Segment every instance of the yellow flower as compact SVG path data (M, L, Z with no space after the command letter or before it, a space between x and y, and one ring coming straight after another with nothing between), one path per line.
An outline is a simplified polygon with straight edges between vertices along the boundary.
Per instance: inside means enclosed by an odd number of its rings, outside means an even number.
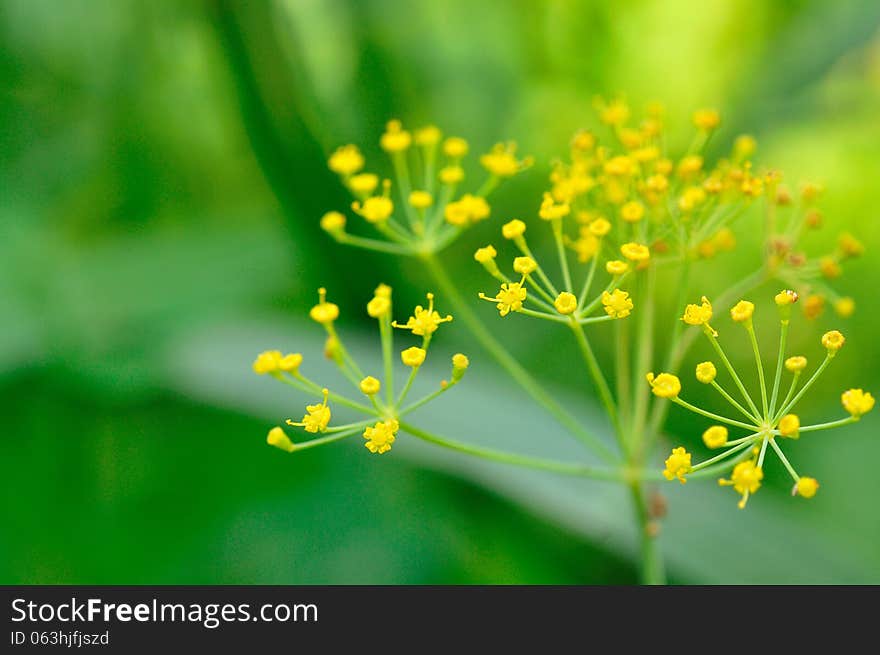
M680 177L688 177L700 171L703 165L703 158L698 155L688 155L681 160L678 165L678 173Z
M522 256L514 258L513 267L514 271L524 276L529 275L537 269L537 263L533 258L526 256Z
M560 219L566 216L570 213L570 207L568 203L562 203L556 204L551 193L544 193L543 200L539 212L539 217L545 220L549 220Z
M842 233L839 238L838 245L841 252L845 257L856 257L862 255L864 252L864 247L862 243L849 233Z
M679 208L684 212L690 212L701 205L706 200L706 193L703 188L692 186L684 190L678 201Z
M405 325L401 325L396 322L391 323L393 327L411 330L414 335L419 336L429 336L435 332L441 323L453 321L453 317L449 315L442 317L438 312L434 310L434 297L433 293L427 293L428 307L424 308L420 305L416 306L414 312Z
M803 309L804 315L809 319L817 319L822 313L824 308L825 300L823 296L818 294L811 294L805 299Z
M370 317L375 318L380 318L387 315L390 311L391 307L391 297L392 289L388 285L380 284L374 292L374 297L367 303L367 312Z
M650 256L650 251L647 246L631 242L623 244L620 248L620 251L623 256L631 261L642 262L648 260Z
M630 175L635 172L636 168L635 162L630 157L621 155L610 158L604 165L604 172L609 175L621 177Z
M438 143L442 137L442 132L436 125L428 125L427 126L420 128L415 131L415 141L417 145L429 147L434 146Z
M820 485L816 479L809 477L800 477L794 487L792 495L799 495L805 498L810 498L814 497Z
M823 257L820 261L820 271L823 276L828 279L833 279L839 277L842 271L839 263L834 259L830 257Z
M611 260L606 263L606 271L610 274L615 276L622 275L629 270L629 264L623 261L619 260Z
M499 291L494 298L490 298L484 294L480 293L479 298L496 303L501 317L508 315L512 311L519 311L527 297L527 291L523 284L524 280L519 282L502 283Z
M289 419L285 422L291 426L296 426L303 427L306 432L313 433L324 432L331 418L331 410L327 404L329 392L326 388L322 390L323 400L321 404L307 405L306 409L307 413L303 416L302 422L294 422Z
M399 424L397 420L393 419L377 422L374 426L365 428L363 436L366 439L365 446L371 453L378 454L382 454L390 450L396 438L396 434L399 429Z
M733 486L735 491L743 496L738 505L740 509L744 508L749 495L754 493L760 488L763 477L763 471L754 461L748 460L739 463L734 467L731 480L720 479L719 484L723 486Z
M656 174L648 177L645 181L645 186L647 190L656 193L662 193L666 191L669 185L668 178L660 174Z
M617 289L610 293L606 291L602 293L601 301L607 314L615 319L619 319L627 317L633 308L633 302L629 297L628 292Z
M350 144L338 148L330 157L328 161L329 168L334 172L340 175L347 176L356 173L364 167L364 159L357 146Z
M798 293L790 289L786 289L775 295L774 300L777 305L781 307L793 304L799 299Z
M702 439L707 447L712 449L722 447L727 443L728 437L728 429L719 425L709 427L703 434Z
M840 297L834 304L834 311L840 316L844 318L849 318L855 312L855 301L849 297Z
M786 359L784 364L786 369L790 372L794 373L803 371L806 367L808 362L806 358L802 356L793 356Z
M425 359L426 355L426 351L419 347L414 346L404 350L401 353L401 359L404 365L415 368L421 366Z
M295 448L293 443L280 427L273 427L269 432L267 436L267 443L272 446L288 452L293 452Z
M522 221L518 219L513 219L502 226L502 234L504 238L512 240L523 235L526 230L526 224Z
M381 388L381 384L379 380L372 376L367 376L360 381L359 386L360 389L365 395L370 396L377 394Z
M342 213L335 211L330 211L323 215L320 221L320 227L327 232L331 233L336 232L343 231L346 225L346 218Z
M285 372L295 373L297 371L303 360L302 354L298 353L292 353L284 356L278 361L278 369Z
M738 136L734 143L734 156L736 160L740 161L749 157L757 150L757 140L752 136L747 134Z
M780 419L778 426L781 436L795 439L799 438L800 421L798 416L794 414L787 414Z
M386 132L381 136L380 145L385 152L394 153L402 152L410 147L412 139L410 133L403 129L400 120L390 120L386 126Z
M687 305L682 319L686 324L697 326L707 324L712 317L713 313L711 304L707 298L703 295L700 305L692 304Z
M429 192L421 190L416 190L411 192L408 199L411 206L416 209L425 209L429 207L433 204L433 197Z
M630 107L622 100L618 99L606 104L600 104L599 109L599 117L602 122L608 125L620 126L626 123L630 115Z
M869 392L865 392L861 389L850 389L842 394L841 400L844 409L853 416L857 418L871 411L874 405L875 401L873 397Z
M356 201L352 203L352 207L353 211L361 216L370 223L377 224L388 220L394 211L394 205L392 200L384 195L379 196L371 196L362 202Z
M480 263L484 264L495 259L497 256L497 251L492 245L488 245L477 250L474 255L475 260Z
M554 301L554 306L559 313L565 315L571 315L577 308L577 299L575 295L569 292L561 292Z
M582 228L578 239L569 243L570 247L576 252L579 262L584 263L590 260L599 251L600 243L599 239L590 232L588 228Z
M452 159L459 159L467 155L469 147L468 143L465 139L458 137L449 137L444 142L443 147L443 151L446 156Z
M460 183L465 177L464 169L457 165L444 166L440 171L438 175L440 180L443 184L450 185Z
M682 484L686 483L685 475L691 471L691 454L687 452L684 447L677 447L672 450L670 455L665 461L665 469L663 472L664 477L668 480L678 479Z
M653 373L647 373L646 378L652 388L652 392L657 396L663 398L675 398L679 395L681 388L680 380L677 376L667 373L662 373L655 377Z
M379 179L377 175L370 173L363 173L351 177L348 181L349 188L356 194L368 194L373 192L378 185Z
M629 201L621 207L620 212L622 220L631 223L635 223L641 220L644 216L645 210L644 205L637 201Z
M597 237L602 237L608 234L611 228L611 224L607 219L599 217L589 223L588 228L591 234Z
M522 160L517 160L515 156L516 145L512 142L505 144L499 143L494 146L489 153L484 154L480 158L480 163L488 172L498 177L511 177L524 168L530 165L531 161L529 158Z
M731 317L736 322L747 322L751 321L754 311L754 304L748 301L740 300L730 311Z
M696 377L698 381L704 384L710 384L716 378L717 370L713 362L708 361L697 364L696 371Z
M490 214L490 207L485 199L479 196L474 196L470 194L466 194L457 201L451 202L446 205L444 212L444 217L447 222L453 225L460 226L466 225L470 222L475 222L487 218Z
M277 350L261 352L254 361L252 366L255 373L262 375L275 372L279 370L282 357L282 353Z
M821 343L825 347L829 354L834 354L842 348L845 342L845 337L838 330L833 330L828 332L827 332L822 336Z
M339 315L339 307L335 304L326 301L326 289L322 287L318 289L319 295L319 303L310 309L310 317L317 322L325 325L333 322Z
M695 112L692 117L694 125L699 129L706 131L712 130L718 127L720 123L720 115L718 111L714 109L702 109Z
M458 382L462 377L469 366L469 360L467 356L461 353L457 353L452 358L452 379L453 383Z

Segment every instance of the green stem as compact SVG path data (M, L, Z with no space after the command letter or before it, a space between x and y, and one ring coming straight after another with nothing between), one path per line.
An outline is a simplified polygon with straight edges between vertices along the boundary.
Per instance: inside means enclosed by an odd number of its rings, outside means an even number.
M398 416L403 416L414 411L420 407L438 397L450 389L458 383L453 382L425 396L419 400L414 402L408 406L399 410L398 412Z
M308 441L299 443L294 443L294 452L311 448L340 440L361 432L362 428L361 427L351 428L351 429Z
M752 400L741 380L723 350L718 341L717 337L706 328L704 332L715 350L725 365L728 371L734 380L743 397L756 416L761 414Z
M599 256L599 251L593 256L593 260L590 266L589 272L587 276L578 299L578 311L583 307L593 282L600 257Z
M710 384L733 406L749 419L758 423L760 422L760 418L757 416L750 413L740 404L714 380Z
M769 416L773 416L775 412L778 395L782 374L782 370L785 354L787 335L789 324L788 320L781 321L780 338L777 362L770 404Z
M510 453L473 445L439 436L419 428L409 423L400 421L400 428L413 436L435 445L496 462L576 476L604 480L621 481L624 477L623 471L615 469L604 469L585 465L573 464L531 457L514 453Z
M602 401L611 421L620 442L624 446L623 432L620 424L616 405L606 379L601 369L587 338L583 328L579 323L572 321L570 325L582 355Z
M637 528L639 532L641 567L641 583L647 585L662 585L666 583L665 573L662 554L657 543L657 538L648 508L643 487L640 481L632 481L629 485L630 492L636 517Z
M806 426L799 428L799 432L808 432L829 429L846 425L856 422L860 419L854 416L850 416L845 418L834 421Z
M743 442L733 447L693 467L691 472L695 473L729 457L734 454L741 451L752 444L750 443ZM743 439L747 440L754 437L759 433L754 433Z
M420 367L418 366L414 366L411 371L403 388L401 392L396 401L395 406L398 408L406 397L412 385Z
M571 275L566 251L565 250L562 231L562 219L554 219L552 222L552 230L556 246L557 254L559 259L565 285L565 290L571 293L574 289L573 288Z
M812 385L828 365L833 357L833 355L828 354L825 359L810 378L793 399L786 403L783 403L783 407L779 411L773 420L774 424L792 408L796 405L799 400Z
M794 469L787 458L779 446L774 438L770 443L785 467L789 473L796 483L798 482L800 477Z
M633 371L633 383L635 392L632 436L634 449L639 450L645 439L645 431L650 394L650 386L644 383L643 376L647 374L651 364L651 357L653 353L653 331L656 284L656 270L651 266L647 272L645 281L642 304L643 308L640 313L637 337L638 347L635 367Z
M371 250L393 254L408 255L412 253L411 247L364 237L361 237L347 233L333 234L336 241L341 243L355 246Z
M671 401L691 411L720 422L750 430L754 430L756 426L747 424L712 413L702 409L687 402L678 397L670 398Z
M456 313L468 327L471 333L482 346L511 377L526 392L572 434L590 448L603 460L608 463L614 463L617 458L600 439L588 431L551 396L540 385L493 336L461 296L442 265L433 254L425 254L422 259L433 277L454 308Z
M322 394L322 387L314 382L299 374L297 378L275 377L280 381L301 391L312 393ZM349 399L337 393L330 391L328 395L328 400L355 410L372 415L379 415L373 408Z
M752 346L757 368L761 392L761 396L763 411L762 415L765 419L769 418L768 398L762 361L759 347L755 331L750 318L746 326Z
M394 402L393 355L393 330L391 325L390 310L383 315L379 317L379 322L383 361L385 383L386 401L387 405L392 406Z

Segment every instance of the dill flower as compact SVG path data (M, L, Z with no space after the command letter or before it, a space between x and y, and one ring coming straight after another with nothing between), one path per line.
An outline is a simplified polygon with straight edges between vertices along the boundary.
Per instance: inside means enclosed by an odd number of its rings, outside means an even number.
M452 356L452 379L453 383L457 383L463 376L470 364L469 358L465 355L461 353L458 353Z
M422 348L413 346L402 351L401 354L401 359L404 365L414 368L421 366L425 360L426 356L426 350Z
M568 203L564 202L556 203L551 193L545 193L539 211L539 217L545 220L553 220L560 219L566 216L570 213L570 207Z
M805 498L810 498L814 497L820 485L816 479L809 477L800 477L795 484L792 495L799 495Z
M252 366L255 373L262 375L274 372L280 370L280 362L282 358L282 354L279 350L263 351L256 358Z
M523 235L526 230L526 224L522 221L518 219L513 219L502 226L502 234L505 239L512 240Z
M629 271L629 264L623 261L619 260L611 260L606 263L606 271L610 274L615 276L619 276L624 274Z
M559 313L563 315L570 315L576 311L578 303L577 297L573 294L569 292L561 292L554 301L554 306Z
M834 302L834 310L837 315L843 318L849 318L855 312L855 301L849 297L842 297Z
M603 292L601 299L602 303L607 314L613 318L618 319L627 317L630 313L634 306L633 302L629 297L629 293L615 288L611 293L607 292Z
M702 436L703 441L708 448L713 449L722 447L728 442L728 430L724 426L714 425L705 430Z
M844 408L853 418L858 418L872 410L874 406L875 400L871 394L860 389L850 389L842 394L841 401Z
M351 191L357 195L367 195L371 193L378 187L379 181L378 175L371 173L362 173L348 178L348 185Z
M845 342L845 338L838 330L833 330L828 332L827 332L822 336L821 343L825 347L829 354L835 353L841 349Z
M295 373L302 364L303 358L302 354L298 353L291 353L286 355L285 355L278 360L277 365L278 370L290 373Z
M688 304L682 317L682 320L689 325L697 326L700 325L707 325L713 314L712 306L707 298L703 295L700 305L692 304Z
M734 468L730 479L720 479L719 484L723 486L733 486L736 492L743 496L738 505L741 509L745 507L747 501L750 494L753 494L760 488L763 477L763 471L754 461L748 460L737 464Z
M710 360L697 365L695 374L698 381L704 384L709 384L714 381L717 375L717 370L714 364Z
M426 209L433 204L433 197L429 192L421 190L415 190L410 193L409 198L409 204L413 207L421 210Z
M390 153L398 153L404 151L410 147L412 140L411 134L403 128L401 121L395 119L387 122L385 133L381 136L380 143L381 148Z
M740 300L730 311L731 317L735 322L746 323L751 321L755 308L754 304L748 301ZM710 310L710 318L711 316L711 308Z
M448 137L443 144L443 151L445 155L451 159L459 160L460 159L468 154L469 148L468 142L464 139L460 137Z
M475 251L474 258L477 262L484 264L495 259L498 253L492 245L479 248Z
M650 251L648 247L644 245L630 242L624 244L620 247L620 251L623 256L631 261L640 262L646 261L650 256Z
M386 222L391 216L394 210L394 204L390 198L384 195L379 196L373 196L368 198L362 202L356 201L352 203L352 207L353 211L361 216L370 223L376 224Z
M630 201L621 206L620 213L622 220L629 223L635 223L641 221L645 213L644 205L638 201Z
M439 325L445 322L451 322L454 318L450 315L443 317L434 309L434 297L433 293L427 293L428 307L424 309L421 305L417 305L412 316L410 316L406 324L401 325L396 322L391 323L393 327L410 330L414 335L421 336L430 336L438 329Z
M679 378L673 374L665 373L661 373L655 377L653 373L647 373L646 378L650 385L653 394L661 398L676 398L679 394L681 390L681 384Z
M376 378L372 376L367 376L360 381L359 386L360 389L365 395L370 396L374 395L380 392L381 388L381 382Z
M720 124L721 119L718 111L713 109L701 109L694 112L692 118L693 122L696 127L705 131L709 131L717 128Z
M356 145L349 144L338 148L330 157L328 161L328 165L331 170L337 174L347 176L356 173L362 169L364 165L364 158L360 151Z
M330 324L338 318L339 314L339 308L336 304L326 301L326 289L322 287L318 290L319 294L319 303L310 309L310 317L315 321L322 324Z
M291 426L296 426L303 427L306 432L316 433L325 431L331 419L331 410L327 403L329 392L325 387L322 391L323 399L321 403L306 406L306 413L301 421L296 423L287 418L286 423Z
M330 211L323 215L320 221L320 227L327 232L336 232L344 230L346 225L346 219L344 215L336 211Z
M691 471L691 454L686 451L684 447L677 447L672 450L670 455L665 461L665 469L663 473L667 480L677 479L683 484L687 482L685 475Z
M524 302L527 297L527 291L523 285L523 281L518 282L510 282L502 283L500 290L494 298L490 298L481 293L479 298L496 303L501 317L503 317L509 314L511 311L516 312L521 310Z
M514 258L513 266L513 270L521 275L526 276L534 272L537 268L537 262L532 257L526 256L523 256Z
M374 426L365 428L363 436L366 441L364 445L371 453L378 454L382 454L391 450L392 446L396 439L396 435L399 429L399 422L394 419L384 421L376 422Z
M267 436L267 444L288 452L293 452L295 448L294 444L286 434L281 427L276 426L270 430Z
M518 160L515 155L516 149L516 145L513 141L506 144L498 143L489 152L480 157L480 162L483 167L493 175L503 178L512 176L531 165L532 161L529 157L522 160Z
M806 367L808 362L806 358L802 356L793 356L786 359L784 363L786 369L790 372L794 373L803 371Z
M781 436L792 438L799 438L800 421L798 416L794 414L787 414L780 419L777 427Z
M602 237L608 234L612 227L610 222L606 218L599 217L589 223L588 228L590 233L597 237Z

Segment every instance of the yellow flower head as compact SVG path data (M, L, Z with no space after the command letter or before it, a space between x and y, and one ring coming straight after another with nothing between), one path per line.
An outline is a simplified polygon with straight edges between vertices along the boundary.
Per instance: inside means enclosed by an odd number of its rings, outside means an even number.
M393 201L388 197L384 195L372 196L364 200L363 203L356 201L352 203L352 207L353 211L361 216L370 223L375 224L383 223L389 219L393 213L394 209Z
M428 307L424 308L420 305L416 306L413 314L404 325L398 324L396 321L391 324L397 328L411 330L414 335L419 336L429 336L435 332L441 323L453 321L453 317L449 315L442 317L438 312L434 310L434 297L433 293L427 293Z
M282 429L283 428L275 426L270 430L267 436L267 444L285 451L288 452L293 452L295 448L294 444Z
M798 416L794 414L787 414L780 419L778 426L781 436L788 437L794 439L799 438L800 421Z
M280 362L282 358L282 353L277 350L265 351L259 354L253 363L252 368L257 375L262 375L280 370Z
M396 434L399 429L399 422L393 418L385 421L376 422L374 426L365 428L363 436L366 439L365 446L371 453L378 454L382 454L390 450L396 438Z
M708 361L697 364L696 371L696 377L698 381L704 384L710 384L716 378L717 370L713 362Z
M377 175L370 173L362 173L351 177L348 181L349 188L356 194L368 194L373 192L379 184L379 178Z
M579 238L569 243L570 247L577 253L578 262L585 263L598 253L600 246L600 240L590 232L588 228L582 226Z
M629 201L622 206L620 210L620 216L625 222L634 223L639 222L644 217L645 209L643 204L637 201Z
M718 111L714 109L700 109L694 113L692 118L695 126L701 130L708 131L716 129L720 123L720 115Z
M821 257L819 264L821 274L828 279L833 279L839 277L842 272L841 266L833 257Z
M663 398L676 398L679 394L681 390L681 386L679 378L672 374L666 373L662 373L655 377L653 373L647 373L646 378L652 388L652 392L657 396Z
M510 142L506 144L499 143L494 146L489 153L484 154L480 158L481 165L490 173L498 177L510 177L514 175L531 164L531 159L517 160L515 155L516 147L515 143Z
M753 136L745 134L737 137L734 143L734 156L736 160L741 161L751 156L757 150L757 141Z
M838 245L841 252L845 257L856 257L862 255L864 252L864 247L862 243L849 233L844 233L839 236Z
M291 426L296 426L303 427L306 432L313 433L324 432L331 419L331 410L327 404L329 392L326 388L322 390L323 398L322 404L306 405L306 412L301 422L294 422L289 419L285 422Z
M381 384L379 380L372 376L367 376L360 381L359 386L360 389L365 395L370 396L377 394L381 388Z
M636 169L636 165L632 158L623 155L619 155L611 158L605 163L603 168L605 173L612 176L622 177L632 175Z
M298 370L303 360L302 354L298 353L292 353L284 356L278 361L278 369L285 372L294 373Z
M853 416L857 418L871 411L874 405L875 400L871 394L860 389L850 389L842 394L841 400L844 409Z
M578 301L576 295L565 291L560 293L554 301L554 306L559 313L565 315L571 315L577 308Z
M385 133L381 136L380 145L385 152L395 153L404 151L410 147L412 138L409 132L403 129L402 124L399 120L392 120L387 123Z
M419 347L414 346L406 349L401 352L401 359L404 365L415 368L421 366L425 359L426 355L426 351Z
M488 218L490 214L490 207L485 199L479 196L474 196L470 194L466 194L457 201L451 202L447 204L444 210L444 217L447 222L453 225L462 226Z
M591 234L600 238L608 234L611 229L611 224L607 219L599 217L589 223L588 228Z
M763 477L763 472L761 468L757 466L755 462L751 460L747 460L739 463L735 466L730 480L720 479L719 484L723 486L733 486L735 491L743 496L737 507L741 509L745 507L749 495L754 493L760 488Z
M610 274L615 276L622 275L629 270L629 264L623 261L619 260L609 260L606 264L606 271Z
M436 125L428 125L427 126L420 128L415 131L415 141L417 145L428 147L435 146L442 139L442 132Z
M621 126L626 123L630 116L630 109L626 102L620 99L615 99L608 103L603 103L600 99L596 102L599 112L599 117L602 122L608 125L617 126Z
M338 148L330 157L328 161L328 165L331 170L339 175L346 176L356 173L364 167L364 158L356 145L350 144Z
M820 485L816 479L809 477L799 477L799 478L792 491L792 495L799 495L805 498L810 498L814 497Z
M346 218L342 213L335 211L331 211L324 214L320 220L320 227L324 230L329 233L339 232L343 231L346 225Z
M798 293L790 289L786 289L775 295L774 300L777 305L781 307L793 304L799 299Z
M533 258L526 256L515 257L513 264L513 270L518 273L525 276L530 274L537 269L537 263Z
M523 235L526 230L526 224L522 221L518 219L513 219L502 226L502 234L504 238L512 240Z
M640 262L647 261L650 256L650 251L648 247L644 245L631 242L621 245L620 250L621 254L627 259L631 261Z
M458 382L462 377L469 366L469 360L467 356L461 353L457 353L452 358L452 379L453 383Z
M465 174L464 169L457 165L444 166L439 172L438 177L443 184L450 185L457 184L464 180Z
M686 483L685 475L691 471L691 454L687 452L684 447L677 447L672 450L670 455L665 461L665 469L663 472L664 477L668 480L678 479L682 484Z
M703 163L703 158L698 155L688 155L679 162L677 171L679 176L684 178L689 177L697 173L702 169Z
M849 318L855 312L855 301L850 297L842 297L834 302L834 310L841 318Z
M569 204L564 202L556 204L551 193L545 193L539 211L539 217L544 220L548 220L560 219L566 216L570 213L570 208Z
M712 317L713 313L711 304L707 298L703 295L700 305L692 304L687 305L682 319L686 324L697 326L707 324Z
M326 301L326 289L322 287L318 289L319 295L319 303L310 309L310 317L315 321L322 324L330 324L339 317L339 307L335 304Z
M727 443L728 437L728 432L727 428L719 425L709 427L703 434L702 439L707 447L713 449L722 447Z
M834 354L842 348L845 342L845 337L838 330L833 330L828 332L827 332L822 336L821 343L825 347L829 354Z
M494 298L490 298L481 293L479 298L496 303L499 310L500 316L504 317L512 311L515 312L520 310L527 297L527 291L523 284L524 280L519 282L502 283L499 291Z
M411 192L408 199L411 206L416 209L426 209L433 204L433 197L429 192L421 190L416 190Z
M448 137L443 144L443 151L446 156L452 159L459 159L467 155L469 149L468 142L464 139L460 137Z
M616 319L626 318L630 313L634 305L627 292L619 289L615 289L610 293L606 291L602 293L601 301L607 314Z
M705 202L706 198L706 192L702 187L694 186L690 186L683 191L678 201L679 208L684 212L691 212Z
M798 373L804 370L808 363L806 358L802 356L793 356L786 359L784 364L786 369L790 372L794 373Z
M491 245L487 245L487 246L477 249L474 255L474 259L479 263L484 264L493 260L497 257L497 250Z
M754 311L754 304L748 301L741 300L729 311L734 322L747 323L751 321Z
M825 301L824 295L816 294L811 294L804 300L803 311L805 316L809 319L816 319L821 315L824 309Z

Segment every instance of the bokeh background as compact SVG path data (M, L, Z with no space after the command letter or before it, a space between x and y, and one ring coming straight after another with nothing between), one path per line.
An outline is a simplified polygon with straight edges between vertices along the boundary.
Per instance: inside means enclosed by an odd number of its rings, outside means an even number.
M487 282L469 254L495 235L501 219L534 214L552 157L564 152L571 132L592 122L592 96L623 92L636 107L654 98L665 102L684 140L691 109L707 104L723 110L722 143L743 129L758 136L761 161L785 169L788 182L815 179L825 184L826 227L811 244L819 251L846 225L875 253L880 247L880 5L876 1L764 0L579 2L558 0L397 2L374 0L308 0L183 2L4 0L0 6L0 398L2 405L0 582L20 583L631 583L637 579L628 505L617 488L486 465L400 439L391 455L374 458L355 440L289 457L263 444L267 428L300 411L305 399L249 372L254 353L269 347L306 352L311 369L323 374L320 330L303 318L318 285L326 285L344 310L340 327L363 358L374 357L378 341L361 309L377 281L392 282L401 311L425 293L429 278L415 263L336 246L316 226L319 215L349 202L323 162L339 143L358 142L376 167L382 160L376 141L386 119L398 116L411 125L435 121L447 132L467 136L477 151L511 137L539 163L493 198L493 217L446 255L463 288L474 293ZM740 513L733 494L709 483L667 487L671 511L662 535L672 581L683 583L794 582L880 583L880 531L877 422L873 416L845 430L803 438L791 452L800 469L821 479L824 488L812 502L791 500L782 467L768 467L766 488ZM469 343L464 326L453 322L439 333L437 360L464 349L474 362L463 385L422 414L419 421L451 436L560 457L584 456ZM840 390L854 385L880 391L877 290L880 270L870 256L848 266L837 286L859 302L859 312L845 323L830 315L796 325L794 343L810 355L822 330L840 326L850 341L803 412L806 420L838 415ZM541 324L494 324L502 338L586 421L602 424L582 372L567 365L571 351ZM716 292L757 265L755 244L744 237L737 252L703 267L695 294ZM673 410L669 432L695 445L704 424Z

